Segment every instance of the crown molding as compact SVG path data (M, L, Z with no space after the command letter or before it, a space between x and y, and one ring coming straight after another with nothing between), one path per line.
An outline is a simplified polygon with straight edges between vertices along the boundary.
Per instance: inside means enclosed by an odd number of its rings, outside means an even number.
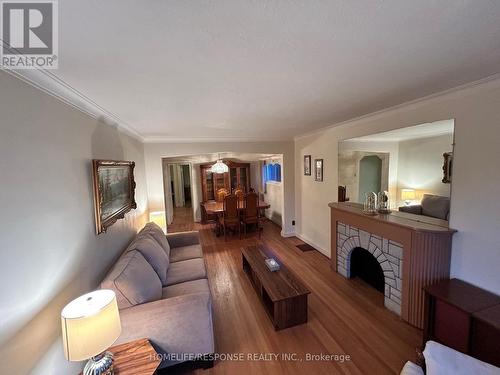
M244 143L261 142L293 142L293 138L283 139L285 138L276 138L248 137L182 137L154 136L143 136L143 142L151 144L158 143L218 143L239 142Z
M181 137L142 135L116 114L104 108L50 71L41 69L23 70L15 70L3 69L3 71L17 78L43 92L91 117L110 125L115 126L126 134L144 143L190 143L259 142L284 142L297 140L325 132L330 129L348 125L371 118L376 118L385 114L427 101L447 96L451 94L485 84L500 79L500 73L496 74L443 91L426 96L377 111L373 112L300 134L292 138L246 137Z
M25 70L15 70L3 69L3 71L15 77L41 91L72 107L89 116L110 125L115 126L126 134L144 143L144 138L132 126L128 124L117 115L101 106L93 100L76 89L48 70L39 69Z
M434 99L439 99L458 92L486 84L493 81L500 80L500 73L499 73L485 77L481 79L464 84L439 92L409 101L377 111L369 113L330 125L301 134L294 137L294 141L316 135L337 127L349 125L356 122L379 117L391 112L395 112L410 106L414 106Z

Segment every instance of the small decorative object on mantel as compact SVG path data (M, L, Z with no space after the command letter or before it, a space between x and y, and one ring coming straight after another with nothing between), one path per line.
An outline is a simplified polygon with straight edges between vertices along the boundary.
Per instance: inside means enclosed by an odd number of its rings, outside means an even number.
M265 263L269 270L272 272L276 271L280 269L280 265L279 264L275 259L271 258L267 258L266 260L265 258Z
M447 152L443 154L444 159L443 168L443 177L442 182L445 183L451 183L452 177L453 157L453 152Z
M315 159L315 181L323 182L323 159Z
M367 215L377 215L377 194L374 192L367 192L366 194L365 192L365 197L363 213Z
M304 175L309 176L311 176L311 155L304 155Z
M96 230L97 234L104 232L118 220L123 218L126 213L137 207L135 200L135 184L133 171L136 163L132 161L124 161L92 160L93 170L94 206L95 210Z
M383 191L378 193L378 210L377 208L378 213L383 214L390 214L391 212L389 204L389 194L387 191Z

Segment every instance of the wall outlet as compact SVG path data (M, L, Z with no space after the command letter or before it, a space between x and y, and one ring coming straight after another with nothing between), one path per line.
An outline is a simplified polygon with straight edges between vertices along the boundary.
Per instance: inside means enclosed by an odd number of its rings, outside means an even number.
M292 220L292 226L295 226L295 220Z

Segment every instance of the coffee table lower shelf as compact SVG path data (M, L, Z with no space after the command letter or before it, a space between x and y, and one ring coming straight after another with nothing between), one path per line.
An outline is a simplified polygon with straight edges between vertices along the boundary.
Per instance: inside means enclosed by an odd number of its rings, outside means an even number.
M306 290L301 294L297 293L291 288L290 296L286 296L279 299L271 297L273 291L267 290L277 285L265 286L261 280L262 277L266 277L269 285L270 274L263 275L263 272L271 273L271 271L262 269L260 266L258 270L253 268L247 257L244 249L242 253L242 261L243 269L248 276L267 313L273 324L275 330L280 330L297 325L307 323L308 317L308 310L307 297L310 292ZM282 269L271 274L277 279L283 279L278 276L280 272L286 272L286 278L293 277L288 270ZM295 279L293 284L297 285L301 282ZM256 248L250 251L258 251Z

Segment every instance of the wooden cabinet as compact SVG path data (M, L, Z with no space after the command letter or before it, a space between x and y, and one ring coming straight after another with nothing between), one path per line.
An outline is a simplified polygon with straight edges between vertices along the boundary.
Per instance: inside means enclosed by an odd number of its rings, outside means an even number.
M425 322L423 340L423 346L429 340L433 340L496 366L500 366L500 297L494 294L457 279L450 279L425 288Z
M202 194L203 203L204 202L216 199L216 194L217 190L224 188L231 192L233 192L235 188L240 188L244 190L244 192L248 192L250 188L250 163L242 163L231 161L225 161L223 162L229 166L229 172L222 174L215 174L209 171L215 162L204 164L200 166Z

